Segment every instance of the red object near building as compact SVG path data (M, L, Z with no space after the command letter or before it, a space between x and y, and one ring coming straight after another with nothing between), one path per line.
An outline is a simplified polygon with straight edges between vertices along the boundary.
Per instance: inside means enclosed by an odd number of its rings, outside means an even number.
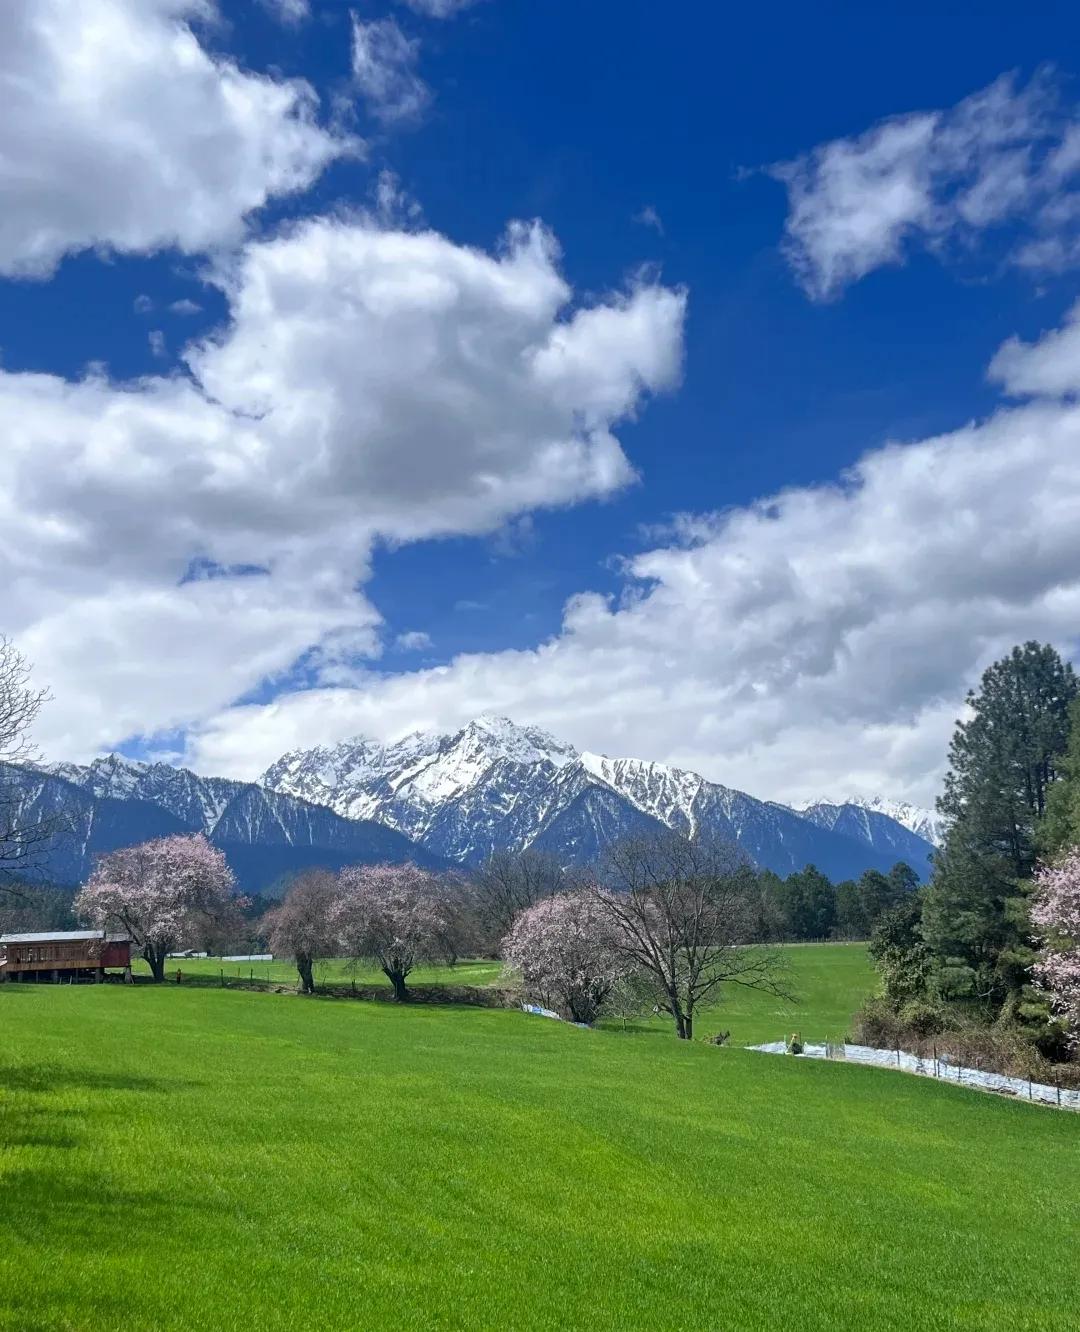
M0 934L0 981L53 981L83 979L102 980L106 969L122 969L130 976L131 942L125 935L107 934L104 930L87 930Z

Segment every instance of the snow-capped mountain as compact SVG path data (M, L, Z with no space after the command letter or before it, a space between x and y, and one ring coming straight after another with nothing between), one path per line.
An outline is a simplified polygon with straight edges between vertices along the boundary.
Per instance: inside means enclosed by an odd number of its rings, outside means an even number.
M813 811L826 811L824 818L828 818L827 810L859 808L884 817L899 824L910 832L935 847L939 847L943 844L947 823L944 817L936 812L908 802L888 799L884 797L862 797L852 796L840 801L822 799L804 802L792 807L809 818Z
M199 775L164 763L136 763L114 754L88 764L0 765L5 800L28 826L47 817L56 829L40 872L61 884L80 882L100 852L170 832L200 830L225 851L243 889L267 891L304 866L413 859L430 864L480 864L496 850L544 849L566 863L593 864L614 840L666 827L734 842L756 863L784 876L812 862L833 880L855 877L868 867L887 870L901 858L925 877L933 848L927 840L874 802L816 802L797 812L661 763L582 752L535 727L519 726L503 718L481 717L452 735L416 733L390 746L362 739L284 755L255 784ZM935 820L927 812L896 805L905 818Z
M0 765L5 811L18 827L47 824L51 834L32 867L37 875L59 884L79 884L90 872L95 856L122 846L173 833L203 831L225 854L243 891L269 891L300 869L315 865L334 868L351 863L416 860L435 865L444 863L398 832L379 823L343 818L327 808L250 783L204 777L163 763L142 764L111 754L84 767L72 764Z
M835 880L855 876L868 868L888 868L902 858L925 876L932 846L883 814L872 812L828 822L711 782L696 774L652 762L582 753L536 727L520 727L505 718L480 717L453 735L416 733L388 747L359 738L338 745L285 754L259 779L266 787L328 807L346 818L369 818L403 833L435 854L465 864L479 864L496 849L544 848L568 862L588 863L613 839L662 825L695 834L702 832L735 842L758 864L785 875L812 863Z

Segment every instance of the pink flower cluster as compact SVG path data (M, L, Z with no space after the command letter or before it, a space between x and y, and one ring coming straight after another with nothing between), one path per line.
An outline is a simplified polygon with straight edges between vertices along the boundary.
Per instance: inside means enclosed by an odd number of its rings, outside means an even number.
M592 1023L602 1011L605 1001L628 970L626 958L619 950L612 918L592 892L569 892L540 901L520 914L503 944L504 959L520 970L528 996L580 1022Z
M401 983L418 962L432 959L451 951L449 939L455 925L447 879L410 863L401 865L354 866L343 869L338 878L340 897L332 912L332 927L348 957L373 959L396 984Z
M1039 946L1039 954L1033 969L1035 980L1050 998L1053 1008L1068 1022L1072 1043L1080 1046L1080 847L1073 849L1058 863L1040 868L1035 877L1035 886L1031 903L1031 919L1041 932L1035 941Z
M86 923L102 928L125 931L141 949L157 975L167 953L187 943L195 930L221 917L234 906L235 880L222 851L212 846L201 834L172 836L121 849L101 857L90 879L74 900L75 911Z

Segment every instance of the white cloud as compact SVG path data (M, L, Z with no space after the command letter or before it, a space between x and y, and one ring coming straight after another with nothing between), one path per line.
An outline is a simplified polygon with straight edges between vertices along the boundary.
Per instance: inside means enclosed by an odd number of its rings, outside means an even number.
M395 640L395 647L404 651L421 651L432 647L432 640L429 634L423 631L408 631L398 635Z
M398 0L409 8L419 14L438 19L450 18L480 2L480 0Z
M135 299L133 303L133 308L136 313L143 314L147 314L153 311L155 307L153 299L148 294L140 294Z
M164 332L160 330L152 330L148 335L148 341L152 355L158 359L164 358L167 353L166 341Z
M1050 76L1044 73L1023 88L1007 75L949 109L908 114L888 119L856 136L833 140L794 160L768 168L788 189L789 203L784 250L804 287L814 299L827 299L880 266L901 264L911 249L920 243L939 254L970 249L975 238L996 228L1018 227L1021 235L1005 234L1008 261L1031 268L1060 268L1080 258L1080 133L1075 108L1062 109Z
M184 316L192 316L202 312L202 307L199 303L187 298L183 298L171 303L168 308L171 313Z
M656 208L652 205L646 205L634 216L633 220L638 223L653 230L662 237L665 233L663 222Z
M171 246L192 254L240 239L246 216L274 197L306 189L334 157L357 150L356 142L335 136L317 123L317 98L307 83L248 73L203 46L188 22L216 16L208 0L9 0L0 7L0 85L4 107L0 132L0 274L47 275L64 255L93 247L137 254Z
M397 231L361 215L349 221L311 220L276 238L251 243L208 274L228 298L230 321L184 353L189 373L111 384L100 371L74 383L52 375L0 373L0 415L5 421L5 485L0 490L0 580L5 588L5 628L14 632L57 699L42 717L40 739L58 756L83 757L136 731L146 733L199 720L304 657L305 679L342 679L358 654L378 652L377 615L360 592L373 542L493 532L518 512L613 493L635 476L613 432L652 393L674 385L680 374L684 296L644 282L595 306L577 307L558 268L555 241L540 225L515 225L495 255L455 245L438 233Z
M419 53L419 40L406 36L392 17L365 22L352 14L352 70L354 84L366 100L371 114L384 124L402 124L419 120L431 101L431 91L415 71Z
M616 603L589 592L570 600L561 633L535 650L463 655L448 665L389 678L370 673L349 689L297 691L266 706L238 706L213 717L190 738L190 757L204 769L252 776L286 749L332 741L360 732L391 739L416 727L457 725L483 710L542 724L586 748L671 761L764 796L793 799L853 791L933 800L943 771L947 742L967 689L987 663L1024 638L1048 639L1074 654L1080 649L1080 405L1044 398L998 412L986 421L925 441L876 449L836 485L792 490L723 514L682 518L667 543L627 562L627 594ZM1053 334L1041 345L1051 360L1058 353ZM1031 374L1039 347L1027 350Z
M287 26L296 26L304 22L310 17L311 11L309 0L262 0L263 5L282 23Z
M1037 396L1063 397L1080 393L1080 302L1071 311L1064 326L1045 335L1033 344L1026 344L1014 337L1002 345L991 364L988 377L1002 384L1008 394L1016 397Z

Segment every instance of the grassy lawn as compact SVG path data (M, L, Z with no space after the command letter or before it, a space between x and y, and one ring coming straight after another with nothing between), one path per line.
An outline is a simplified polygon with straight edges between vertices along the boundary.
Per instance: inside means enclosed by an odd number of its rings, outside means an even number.
M1080 1118L883 1071L574 1028L509 1011L354 1003L212 988L0 986L0 1327L18 1332L153 1330L438 1329L1000 1329L1009 1332L1076 1328L1073 1267L1080 1237L1080 1201L1070 1182L1080 1166Z
M699 1015L696 1034L703 1036L729 1029L732 1043L745 1044L778 1039L797 1029L807 1040L842 1039L847 1033L850 1017L874 984L874 974L863 944L792 944L785 949L797 1003L791 1004L749 990L725 989L719 1005L709 1007ZM172 984L178 967L186 976L262 981L295 984L296 968L288 961L237 963L211 958L170 961L166 975ZM410 976L410 985L497 985L502 978L501 962L484 959L460 961L455 967L436 966L419 968ZM390 985L378 969L364 968L351 971L344 958L324 962L316 971L317 984L346 984L354 975L358 985ZM656 1015L627 1024L627 1030L668 1032L672 1023L665 1015ZM136 974L149 976L148 966L140 958L134 966ZM615 1020L607 1025L621 1030L624 1024Z
M172 959L167 963L166 977L172 983L178 968L186 976L210 977L216 978L223 974L225 980L252 979L293 985L298 981L295 964L286 959L263 962L231 962L216 958L199 959ZM479 960L463 960L454 966L420 966L409 976L409 983L416 985L465 985L480 986L498 983L502 973L502 963L496 960L483 959ZM346 959L331 959L317 965L315 972L316 985L347 984L354 977L358 985L383 985L390 989L389 981L377 968L365 967L352 968ZM132 961L135 975L150 977L150 969L142 958Z

